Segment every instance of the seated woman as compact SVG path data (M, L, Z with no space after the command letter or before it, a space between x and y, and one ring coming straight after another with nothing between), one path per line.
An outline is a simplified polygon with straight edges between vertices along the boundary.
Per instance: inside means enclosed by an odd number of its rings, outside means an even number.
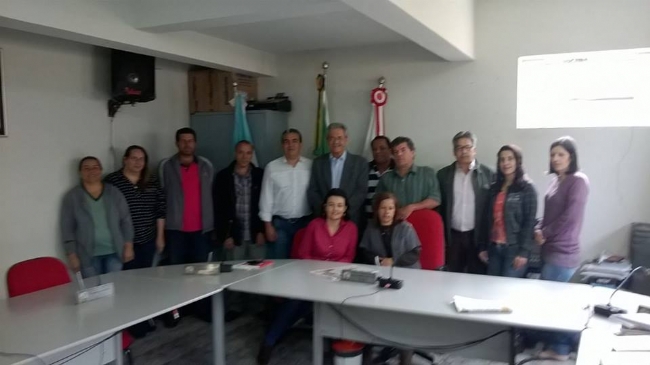
M415 231L410 223L396 219L396 213L400 207L393 193L383 192L375 196L373 202L373 219L366 230L359 247L361 260L368 264L374 264L378 260L382 266L393 266L420 269L420 262L421 244ZM400 350L400 365L408 365L412 364L413 350ZM363 358L370 358L372 353L371 346L367 346Z
M323 217L315 218L306 228L306 232L298 250L298 258L315 260L345 262L351 263L356 256L357 228L347 217L348 200L344 191L340 189L330 189L323 203ZM260 348L257 358L258 364L265 365L269 363L272 350L277 342L296 321L308 315L312 309L312 302L296 300L288 300L280 307Z
M70 267L73 272L81 272L83 277L95 276L110 272L122 270L122 265L134 259L133 245L134 231L128 205L122 193L114 186L102 183L102 167L100 161L95 157L90 156L82 158L79 164L80 184L71 189L64 197L61 213L61 229L64 247L67 255Z
M382 266L391 266L413 268L420 268L419 262L421 247L417 234L410 223L396 219L396 211L400 208L396 198L392 193L383 192L376 195L373 201L374 218L366 230L359 247L362 260L368 264L374 264L377 257Z

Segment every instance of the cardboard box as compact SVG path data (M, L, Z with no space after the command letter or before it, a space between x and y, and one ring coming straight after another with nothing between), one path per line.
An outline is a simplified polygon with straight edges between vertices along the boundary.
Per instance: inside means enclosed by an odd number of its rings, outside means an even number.
M229 101L234 98L234 92L233 81L236 80L238 84L238 90L247 93L247 100L257 100L257 78L253 76L211 69L202 69L200 70L193 70L188 72L189 102L190 115L197 112L228 112L234 110Z

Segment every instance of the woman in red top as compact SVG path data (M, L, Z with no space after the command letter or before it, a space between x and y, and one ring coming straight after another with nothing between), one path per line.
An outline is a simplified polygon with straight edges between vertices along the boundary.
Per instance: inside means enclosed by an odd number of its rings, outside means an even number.
M512 277L524 277L530 252L533 245L533 232L536 221L537 201L537 194L533 185L524 172L522 154L520 149L513 145L505 145L498 152L498 165L497 178L491 189L490 203L486 205L486 221L489 227L482 227L480 252L479 257L487 266L488 275Z
M347 218L348 200L344 191L340 189L331 189L325 198L323 205L323 217L316 218L308 225L303 239L298 250L298 258L315 260L345 262L352 262L356 254L357 238L357 226ZM312 303L298 300L288 300L280 308L260 348L257 358L258 364L265 365L269 363L273 347L286 331L299 319L307 316L312 311Z
M357 228L355 224L347 219L347 199L343 190L339 189L332 189L328 193L325 199L323 213L323 217L317 218L310 222L306 228L306 232L298 250L298 259L304 259L344 262L352 262L355 258L357 238Z

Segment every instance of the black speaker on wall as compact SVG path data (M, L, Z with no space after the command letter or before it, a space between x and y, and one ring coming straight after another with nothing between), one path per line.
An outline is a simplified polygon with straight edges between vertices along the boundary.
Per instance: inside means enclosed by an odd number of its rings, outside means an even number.
M155 57L147 56L119 50L111 50L111 100L109 100L109 115L113 117L120 105L128 103L130 104L146 102L154 100L156 96L155 91Z

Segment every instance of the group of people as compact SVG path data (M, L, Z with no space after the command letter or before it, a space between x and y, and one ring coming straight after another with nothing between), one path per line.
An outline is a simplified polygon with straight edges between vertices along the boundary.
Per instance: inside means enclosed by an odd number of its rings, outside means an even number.
M523 278L533 245L542 245L542 280L568 281L578 267L579 238L588 191L588 178L579 171L575 142L569 137L560 138L551 145L549 173L555 175L546 193L543 219L537 220L537 192L524 170L522 152L516 145L505 145L497 152L497 172L476 160L476 137L470 132L459 132L452 140L455 162L436 173L431 167L415 165L416 150L413 141L406 137L388 138L380 135L372 141L372 162L347 151L348 136L345 124L333 123L328 126L327 139L330 152L313 160L302 156L302 135L297 129L288 129L280 135L284 155L272 161L263 169L253 164L254 147L248 140L236 143L234 162L216 174L209 160L196 154L197 135L190 127L176 131L177 154L162 161L157 175L148 170L148 154L141 146L131 146L125 151L122 168L102 178L102 165L96 157L84 157L79 164L81 183L65 195L61 216L63 241L71 269L86 277L118 270L151 266L156 252L165 253L170 265L205 261L213 250L225 260L290 258L362 263L419 268L421 244L414 229L406 220L416 210L437 209L443 217L446 242L446 264L449 271ZM303 301L287 301L278 310L258 354L259 364L269 363L273 346L295 322L309 313L311 306ZM568 337L557 334L544 337L548 348L546 356L560 358L568 355ZM401 364L411 364L412 351L401 350ZM304 229L302 239L293 247L295 233Z

